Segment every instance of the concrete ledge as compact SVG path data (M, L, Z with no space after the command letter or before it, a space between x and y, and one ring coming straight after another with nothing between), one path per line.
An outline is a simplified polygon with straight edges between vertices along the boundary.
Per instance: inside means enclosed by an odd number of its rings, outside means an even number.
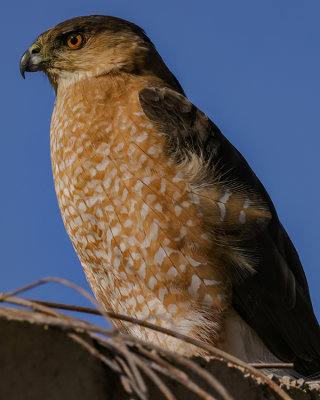
M3 307L0 308L0 399L13 400L77 400L120 400L139 399L136 395L125 390L124 378L110 369L84 347L70 338L67 331L61 329L38 325L31 322L34 312ZM225 386L232 397L239 400L272 399L279 398L267 385L220 360L212 360L208 362L203 359L196 359L197 364L209 372L220 382ZM285 378L281 384L293 399L300 400L320 399L320 393L319 386L306 385L303 381L291 381ZM190 400L201 399L181 384L163 376L159 373L160 377L177 399ZM148 389L148 399L157 400L166 398L146 375L142 374ZM212 391L207 384L191 371L185 370L189 378L218 399L222 398ZM111 359L113 355L106 349L101 347L88 335L80 333L82 339Z

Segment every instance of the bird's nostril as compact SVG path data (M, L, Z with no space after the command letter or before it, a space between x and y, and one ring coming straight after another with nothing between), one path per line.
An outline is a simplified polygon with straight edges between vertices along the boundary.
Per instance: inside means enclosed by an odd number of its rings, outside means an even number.
M40 49L38 48L34 48L33 50L32 48L31 54L35 54L40 52Z

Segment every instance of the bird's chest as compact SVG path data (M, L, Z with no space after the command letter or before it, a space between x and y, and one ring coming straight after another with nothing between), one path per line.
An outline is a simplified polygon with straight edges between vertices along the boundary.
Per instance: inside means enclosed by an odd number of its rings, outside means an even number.
M87 275L90 284L98 300L112 310L144 318L153 314L169 316L177 320L184 320L191 304L224 309L227 299L224 286L224 278L218 270L213 275L207 259L208 239L202 228L199 196L191 191L178 167L172 164L165 154L165 138L158 133L156 127L142 114L137 97L128 102L119 100L106 106L104 100L97 97L93 104L82 101L73 103L68 95L57 100L51 127L51 149L53 173L58 200L65 226Z

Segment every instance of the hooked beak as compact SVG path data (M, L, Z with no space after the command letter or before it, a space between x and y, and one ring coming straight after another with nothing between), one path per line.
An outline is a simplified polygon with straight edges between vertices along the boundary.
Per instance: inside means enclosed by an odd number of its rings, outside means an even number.
M39 53L33 54L32 55L28 49L22 56L20 62L20 72L23 78L25 78L25 72L33 72L38 71L43 69L43 65L44 61L42 57Z

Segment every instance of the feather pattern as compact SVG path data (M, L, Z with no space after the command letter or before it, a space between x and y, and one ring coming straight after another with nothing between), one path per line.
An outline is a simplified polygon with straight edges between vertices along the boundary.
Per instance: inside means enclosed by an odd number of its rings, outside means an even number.
M263 186L240 153L230 144L213 122L184 96L171 88L155 85L143 89L139 95L141 105L148 118L159 124L159 129L167 137L167 152L178 164L182 165L193 187L197 188L207 205L216 203L217 214L220 209L220 218L215 214L206 215L207 223L215 234L216 240L228 255L230 261L225 263L231 274L232 284L233 306L247 323L255 330L272 353L283 360L294 361L297 370L307 375L314 373L320 368L320 328L313 311L306 278L297 253L285 230L279 220L272 202ZM241 273L248 268L251 273Z

